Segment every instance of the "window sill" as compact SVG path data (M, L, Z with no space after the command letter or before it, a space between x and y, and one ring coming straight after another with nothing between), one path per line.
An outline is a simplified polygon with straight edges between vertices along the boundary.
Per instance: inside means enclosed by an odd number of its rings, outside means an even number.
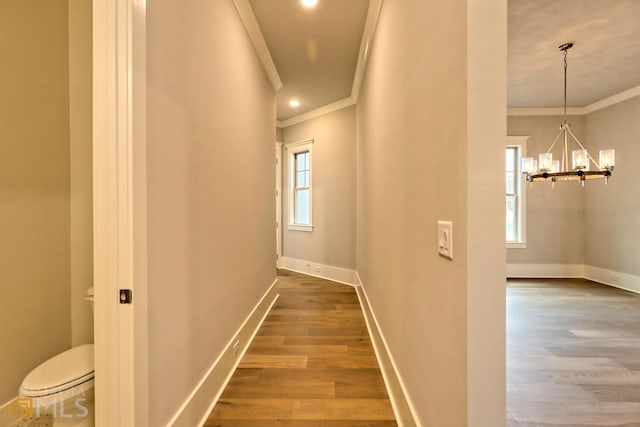
M505 245L507 245L507 249L526 249L527 246L526 242L510 242Z
M312 232L313 230L313 225L307 225L293 224L289 224L288 226L288 230L291 231L297 231Z

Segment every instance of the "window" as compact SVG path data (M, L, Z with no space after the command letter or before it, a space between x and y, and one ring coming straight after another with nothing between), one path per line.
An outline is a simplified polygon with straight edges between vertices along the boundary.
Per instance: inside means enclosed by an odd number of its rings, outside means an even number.
M290 217L288 229L299 231L312 231L312 145L313 141L309 140L298 143L288 144L286 147L289 152L289 164L290 174L289 197Z
M307 151L294 154L295 173L294 188L294 224L310 225L310 208L309 204L310 200L310 168L309 164L310 160L310 153Z
M521 160L525 153L526 149L526 139L529 137L508 137L508 142L505 154L506 166L505 170L506 198L506 240L508 248L526 248L525 229L525 195L523 181L523 177L521 171Z

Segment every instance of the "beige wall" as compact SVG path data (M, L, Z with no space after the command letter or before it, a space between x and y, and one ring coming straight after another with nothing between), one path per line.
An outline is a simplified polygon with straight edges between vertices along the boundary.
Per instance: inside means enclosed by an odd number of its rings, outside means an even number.
M290 200L288 189L290 184L289 163L289 156L285 148L283 158L283 224L285 224L283 235L283 256L327 265L355 270L356 198L355 107L348 107L284 129L284 143L314 139L312 155L312 199L313 215L312 220L314 227L312 232L287 230Z
M579 188L580 184L576 182L557 183L554 189L551 185L539 184L531 186L525 184L526 200L526 234L527 248L507 249L507 262L511 264L582 264L584 257L584 196L586 192ZM530 136L527 145L527 156L537 158L539 154L547 151L559 132L559 127L563 120L562 116L509 116L507 133L512 136ZM591 137L585 133L584 116L572 116L567 119L574 133L587 148L591 148ZM554 158L561 159L560 140L553 152ZM569 150L577 149L570 139Z
M281 142L285 141L284 140L284 129L279 127L277 127L276 130L276 141Z
M505 75L506 2L427 2L416 0L392 0L384 1L357 110L357 154L358 170L357 193L357 268L422 426L504 425L504 222L504 196L501 191L504 146L498 142L505 133L504 113ZM449 220L454 222L454 261L437 256L437 220ZM467 56L473 53L474 68L467 68ZM467 301L469 294L480 294L477 300ZM474 162L490 160L480 169ZM466 40L474 40L473 52ZM468 175L467 168L480 173Z
M586 115L584 119L589 151L597 154L600 149L616 148L616 165L613 176L608 185L604 186L600 181L588 182L585 191L585 264L633 275L640 275L640 270L638 237L640 233L640 182L637 177L638 165L640 165L640 96Z
M192 0L185 2L159 0L147 4L147 115L148 152L149 378L150 426L165 425L189 396L275 278L275 171L273 158L275 135L275 94L231 1Z
M0 2L0 50L3 64L0 68L0 232L2 243L0 247L0 326L0 405L16 395L21 381L30 370L53 355L69 348L71 341L70 310L70 291L69 118L67 0L34 1L30 0L9 0Z
M92 2L85 0L68 0L69 50L69 119L70 141L70 207L71 315L72 346L93 342L93 320L90 304L84 300L88 288L93 285L93 263L92 142Z

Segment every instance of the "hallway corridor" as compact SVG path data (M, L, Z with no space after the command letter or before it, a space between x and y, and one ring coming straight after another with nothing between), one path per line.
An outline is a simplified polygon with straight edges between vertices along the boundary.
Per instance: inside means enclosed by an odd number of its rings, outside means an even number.
M356 292L352 287L296 273L280 270L278 287L280 296L269 313L204 426L211 427L259 427L286 426L309 427L384 427L397 425L362 313Z

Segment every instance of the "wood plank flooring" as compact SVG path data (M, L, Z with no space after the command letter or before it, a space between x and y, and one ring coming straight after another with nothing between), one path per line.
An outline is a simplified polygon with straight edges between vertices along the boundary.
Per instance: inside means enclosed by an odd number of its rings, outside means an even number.
M355 291L353 287L282 270L279 273L279 298L266 319L206 422L206 427L264 427L285 426L308 427L388 427L397 425Z
M593 427L597 426L640 427L640 295L583 280L509 280L508 287L507 379L508 383L507 427Z

